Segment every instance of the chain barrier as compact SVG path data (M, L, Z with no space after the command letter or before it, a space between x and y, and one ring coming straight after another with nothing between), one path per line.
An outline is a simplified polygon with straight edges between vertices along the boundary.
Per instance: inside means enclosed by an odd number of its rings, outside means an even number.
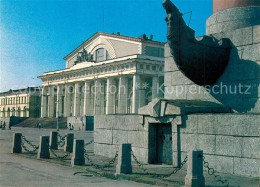
M35 145L25 138L26 137L22 135L22 141L21 143L22 147L26 152L31 153L35 153L39 148L40 147ZM24 142L23 141L24 141L30 146L34 149L32 150L31 150L25 146Z
M49 145L49 149L54 156L58 159L63 160L70 156L70 153L68 152L63 156L59 156L55 153L54 149L51 149Z
M68 135L62 136L58 133L57 136L58 139L57 142L59 146L59 147L63 147L65 144L65 139L67 136Z
M93 140L89 141L91 142L85 143L84 147L85 145L85 147L93 143L95 141Z
M145 167L144 169L144 165L139 161L138 160L136 156L134 154L131 148L131 154L133 158L137 164L139 168L141 168L146 175L150 175L154 177L162 178L166 178L171 176L172 175L176 173L184 166L188 159L188 156L185 157L183 161L182 163L181 161L180 167L175 168L173 171L168 174L161 174L149 173Z
M109 164L101 165L96 164L90 159L90 155L88 154L87 154L86 150L83 151L85 151L84 155L87 160L90 164L92 166L96 168L96 169L100 169L103 170L105 168L109 167L113 164L114 164L116 159L118 156L118 150L115 155L108 163Z
M202 158L203 160L203 164L206 169L207 167L207 170L208 174L212 176L212 174L215 178L215 180L221 183L225 186L228 187L230 186L228 181L227 180L223 180L221 176L220 175L216 175L216 173L214 169L209 167L209 164L206 160L205 162L205 157L201 155L199 155L201 159Z

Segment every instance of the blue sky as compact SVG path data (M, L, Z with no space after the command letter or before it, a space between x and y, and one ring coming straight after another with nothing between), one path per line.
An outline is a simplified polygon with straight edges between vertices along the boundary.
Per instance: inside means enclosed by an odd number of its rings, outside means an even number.
M149 36L150 34L154 34L154 40L162 41L166 41L166 25L164 19L166 14L162 6L162 0L77 0L72 1L54 0L38 0L24 1L0 0L0 91L5 91L12 89L41 85L41 81L37 77L44 72L66 68L63 58L65 56L96 32L101 31L110 33L115 32L119 32L123 35L133 36L137 37L145 33ZM212 0L172 0L183 13L191 11L193 12L190 25L196 32L196 36L200 36L205 34L205 21L212 13ZM188 21L190 16L185 14L184 18Z

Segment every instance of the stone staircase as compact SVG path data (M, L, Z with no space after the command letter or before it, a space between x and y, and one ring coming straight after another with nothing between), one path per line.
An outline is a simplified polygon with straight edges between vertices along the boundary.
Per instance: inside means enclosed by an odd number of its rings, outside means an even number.
M40 122L42 128L56 129L57 122L57 118L29 118L15 125L11 125L17 127L26 127L37 128L37 127ZM67 118L64 117L59 119L59 128L62 129L66 129L67 127Z

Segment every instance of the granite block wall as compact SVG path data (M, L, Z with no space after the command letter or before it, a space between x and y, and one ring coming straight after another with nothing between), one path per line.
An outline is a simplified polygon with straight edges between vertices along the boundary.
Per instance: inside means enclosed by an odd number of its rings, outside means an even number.
M95 126L94 131L94 153L98 155L108 156L109 157L113 157L118 149L120 144L125 143L131 143L134 154L143 162L147 162L148 156L148 132L138 121L140 116L136 115L96 115L94 121Z
M179 128L180 138L179 144L181 153L186 153L190 150L195 149L201 149L204 151L205 157L209 162L210 166L221 172L244 176L259 177L260 175L260 135L259 137L260 128L259 123L260 119L260 115L238 114L194 114L182 116L182 124ZM173 129L173 144L177 144L176 138L178 133L174 127ZM176 146L173 145L173 152L177 153Z

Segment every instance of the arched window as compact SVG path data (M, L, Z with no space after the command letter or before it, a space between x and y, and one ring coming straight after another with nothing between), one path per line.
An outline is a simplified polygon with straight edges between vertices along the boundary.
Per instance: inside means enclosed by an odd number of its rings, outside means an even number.
M108 51L103 48L100 48L96 50L95 53L96 62L99 62L110 59L110 55L109 55Z
M104 48L100 48L96 50L96 55L95 53L96 57L96 62L99 62L105 60L105 52Z

